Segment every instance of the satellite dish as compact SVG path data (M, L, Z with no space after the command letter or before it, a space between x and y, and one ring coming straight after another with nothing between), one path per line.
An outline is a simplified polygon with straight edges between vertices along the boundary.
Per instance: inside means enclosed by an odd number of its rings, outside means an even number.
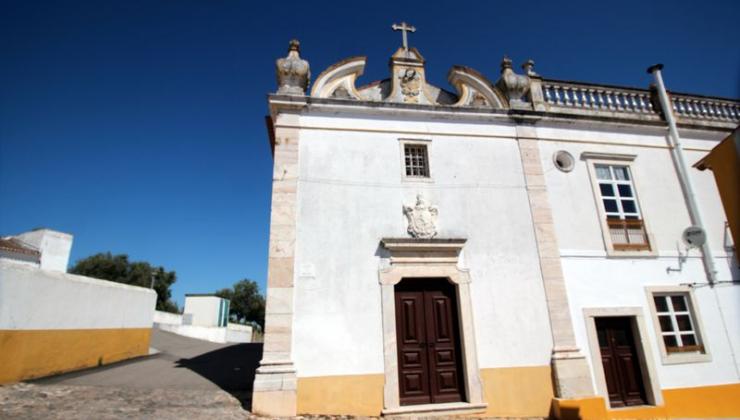
M690 248L698 248L702 246L706 243L706 235L705 230L698 226L690 226L685 229L682 234L682 238L685 244Z

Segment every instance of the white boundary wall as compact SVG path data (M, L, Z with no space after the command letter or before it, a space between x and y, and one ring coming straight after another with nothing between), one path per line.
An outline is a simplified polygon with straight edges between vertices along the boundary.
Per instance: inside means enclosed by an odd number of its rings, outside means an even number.
M0 330L95 329L130 328L151 328L156 300L156 293L149 289L60 272L44 270L38 268L6 261L0 261Z
M234 324L228 324L228 327L211 327L192 325L183 325L183 315L175 314L159 311L155 311L153 326L162 330L189 337L219 343L248 343L252 342L252 326Z

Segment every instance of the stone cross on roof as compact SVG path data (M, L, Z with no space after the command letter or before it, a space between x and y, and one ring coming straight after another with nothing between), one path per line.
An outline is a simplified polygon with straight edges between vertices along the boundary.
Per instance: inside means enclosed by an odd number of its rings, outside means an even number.
M400 23L402 24L393 24L391 28L395 31L402 31L402 35L403 47L408 55L408 47L407 32L415 32L416 28L410 25L405 22Z

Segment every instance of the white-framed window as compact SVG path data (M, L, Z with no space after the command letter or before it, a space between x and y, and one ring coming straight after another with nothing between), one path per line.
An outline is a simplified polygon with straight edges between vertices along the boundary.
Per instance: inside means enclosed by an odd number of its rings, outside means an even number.
M409 181L416 181L431 182L430 151L431 141L422 139L400 139L402 174L403 179Z
M628 256L655 255L656 251L652 249L650 237L640 206L631 164L635 157L634 155L583 153L581 157L587 161L590 172L605 244L609 255L616 256Z
M621 164L595 164L595 171L605 212L607 218L628 219L641 219L638 203L637 203L632 182L632 178L629 166Z
M648 298L656 328L656 333L664 364L703 362L711 360L701 326L699 315L690 289L682 286L674 287L656 287L648 288Z

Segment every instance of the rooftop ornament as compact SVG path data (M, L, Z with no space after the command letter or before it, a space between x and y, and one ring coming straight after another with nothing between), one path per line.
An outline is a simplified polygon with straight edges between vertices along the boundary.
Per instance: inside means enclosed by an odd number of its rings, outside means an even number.
M529 75L534 73L533 68L534 62L530 60L523 66L528 75L520 75L515 73L512 68L512 60L505 55L501 64L501 75L496 85L504 94L508 100L511 108L524 109L530 109L531 107L527 102L526 96L530 88L530 80Z
M407 58L409 51L408 45L407 32L415 32L416 28L410 25L405 22L400 23L402 24L393 24L391 28L395 31L402 31L402 44L405 51Z
M310 71L309 62L300 58L300 42L294 38L289 44L289 48L287 57L276 60L276 72L278 87L277 94L294 95L304 96L310 79Z

